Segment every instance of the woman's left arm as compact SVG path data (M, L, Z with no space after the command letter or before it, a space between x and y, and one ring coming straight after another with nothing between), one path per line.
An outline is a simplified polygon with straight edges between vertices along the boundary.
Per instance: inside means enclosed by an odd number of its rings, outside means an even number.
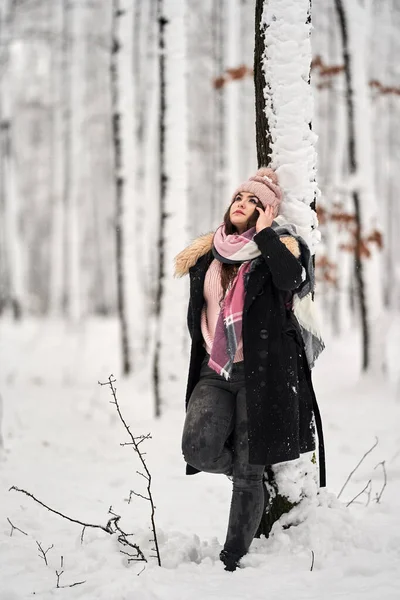
M300 253L298 242L294 237L288 235L280 238L274 230L270 227L265 227L255 235L254 240L257 244L265 261L269 267L274 285L279 289L286 291L295 290L302 282L302 266L299 259Z

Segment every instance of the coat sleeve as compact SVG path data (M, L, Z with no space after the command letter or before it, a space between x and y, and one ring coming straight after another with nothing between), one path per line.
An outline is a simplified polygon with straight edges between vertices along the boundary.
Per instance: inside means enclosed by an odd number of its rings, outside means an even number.
M274 285L280 290L289 291L298 288L302 281L302 266L300 261L288 247L294 246L298 249L297 241L289 235L288 239L283 242L270 226L261 230L254 238L270 271ZM291 245L290 241L294 242Z

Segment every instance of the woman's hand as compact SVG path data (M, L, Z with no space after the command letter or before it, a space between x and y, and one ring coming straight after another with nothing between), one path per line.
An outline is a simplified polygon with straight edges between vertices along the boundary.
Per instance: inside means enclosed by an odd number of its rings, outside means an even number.
M258 219L256 223L256 232L258 233L262 230L266 228L271 226L274 219L275 210L272 206L268 205L264 210L258 207L255 208L259 213Z

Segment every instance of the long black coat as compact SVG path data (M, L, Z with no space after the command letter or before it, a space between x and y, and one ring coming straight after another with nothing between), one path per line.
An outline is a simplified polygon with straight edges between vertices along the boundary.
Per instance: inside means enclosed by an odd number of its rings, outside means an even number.
M308 366L305 359L302 339L293 312L285 306L291 290L298 288L302 280L302 267L300 262L282 242L272 228L265 228L254 237L262 256L254 261L247 282L243 316L243 343L249 435L249 463L269 465L298 458L300 454L315 449L315 435L313 423L313 402L315 398ZM204 343L201 331L201 314L204 302L203 288L206 272L213 258L212 252L208 249L189 270L190 278L190 296L188 312L188 327L192 340L186 398L186 407L199 378L201 365L205 355ZM198 472L188 464L187 474Z

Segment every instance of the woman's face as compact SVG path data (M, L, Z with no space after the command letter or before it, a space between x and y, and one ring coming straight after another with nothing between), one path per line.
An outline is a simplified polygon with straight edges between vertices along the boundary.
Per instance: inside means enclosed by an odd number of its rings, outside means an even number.
M255 212L255 208L259 202L258 198L254 194L247 192L240 192L235 198L231 205L229 216L231 222L240 234L246 231L248 221Z

